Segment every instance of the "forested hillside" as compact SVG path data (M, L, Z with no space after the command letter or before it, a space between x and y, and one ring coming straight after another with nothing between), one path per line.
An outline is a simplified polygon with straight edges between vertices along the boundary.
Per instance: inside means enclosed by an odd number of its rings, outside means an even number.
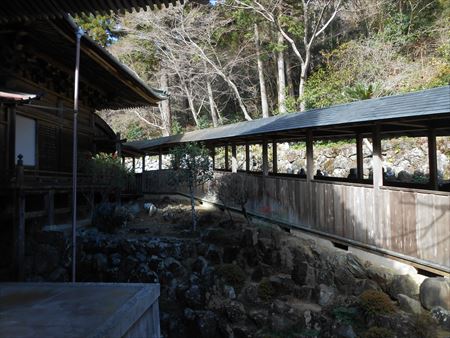
M82 17L77 20L96 39L152 86L165 89L170 93L170 99L154 109L145 108L118 112L100 112L113 127L129 140L152 137L297 111L375 97L429 88L448 84L450 80L450 0L224 0L205 5L190 2L184 5L163 10L134 13L113 17Z

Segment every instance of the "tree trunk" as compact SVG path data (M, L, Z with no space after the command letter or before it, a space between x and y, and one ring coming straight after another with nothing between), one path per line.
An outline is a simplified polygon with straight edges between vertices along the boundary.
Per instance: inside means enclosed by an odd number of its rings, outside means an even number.
M259 32L258 26L255 22L254 26L255 36L255 43L257 58L257 65L259 77L260 88L261 102L262 114L263 118L269 117L269 111L265 81L263 67L263 63L261 57L260 47Z
M210 80L208 76L206 81L207 83L207 89L209 101L210 111L211 116L213 124L214 127L218 127L219 123L218 122L218 118L216 110L212 88Z
M198 128L199 125L199 121L197 116L197 112L194 105L194 101L191 93L189 90L189 89L185 83L183 86L183 90L184 89L186 95L189 107L189 111L190 110L195 123Z
M305 61L301 63L301 69L299 87L299 92L298 99L300 103L300 110L301 112L305 111L305 107L306 107L304 98L304 94L307 76L307 70L309 66L310 58L310 54L311 52L309 48L306 48L305 53Z
M159 108L161 113L161 117L163 125L163 136L168 136L171 134L172 124L172 120L170 106L168 98L167 100L164 100L159 103ZM162 90L167 90L168 88L168 79L167 74L163 73L161 76L160 81L160 85Z
M288 93L290 97L294 97L295 96L294 89L294 85L291 66L289 54L289 52L285 59L286 75L287 79Z
M285 103L286 99L286 87L285 72L284 55L284 51L280 49L277 54L277 59L278 81L278 109L280 114L283 114L287 112ZM284 44L284 39L282 34L278 32L278 49Z

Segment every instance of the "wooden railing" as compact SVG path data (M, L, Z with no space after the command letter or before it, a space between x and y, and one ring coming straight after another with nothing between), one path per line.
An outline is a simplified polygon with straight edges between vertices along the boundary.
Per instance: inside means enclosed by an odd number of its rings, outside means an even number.
M255 175L239 173L247 178L250 197L246 207L248 211L256 215L343 239L363 245L389 251L405 257L426 262L440 270L450 272L450 193L438 191L387 187L376 189L370 184L363 184L314 180L309 182L305 179L297 178ZM172 186L167 183L170 175L170 170L144 172L143 193L163 193L186 192L185 188ZM198 189L197 197L217 203L216 190L221 177L230 173L216 172L214 181Z

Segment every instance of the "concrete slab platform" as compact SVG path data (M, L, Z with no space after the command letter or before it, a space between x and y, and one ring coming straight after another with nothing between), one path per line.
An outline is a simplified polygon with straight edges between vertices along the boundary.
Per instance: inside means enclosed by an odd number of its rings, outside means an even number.
M0 283L0 337L34 338L51 337L67 338L134 337L160 337L158 300L160 291L160 284L74 283Z

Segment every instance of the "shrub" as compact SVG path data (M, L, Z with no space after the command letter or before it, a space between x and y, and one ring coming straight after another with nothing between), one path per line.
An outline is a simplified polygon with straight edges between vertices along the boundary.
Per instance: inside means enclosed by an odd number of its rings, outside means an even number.
M258 295L261 300L266 301L270 301L273 297L275 294L275 290L270 282L267 278L265 278L259 283L258 288Z
M111 233L121 227L126 221L128 217L128 212L126 208L118 206L113 203L102 203L95 207L92 220L92 225L96 227L101 231Z
M395 307L388 295L381 291L373 290L365 290L360 296L361 304L366 314L372 315L381 314L387 314L395 312Z
M226 283L232 285L236 290L240 290L243 286L246 279L246 275L244 271L238 266L234 264L224 264L216 269L217 273L224 279Z
M395 335L391 330L381 327L372 327L362 336L365 338L393 338L396 336Z

